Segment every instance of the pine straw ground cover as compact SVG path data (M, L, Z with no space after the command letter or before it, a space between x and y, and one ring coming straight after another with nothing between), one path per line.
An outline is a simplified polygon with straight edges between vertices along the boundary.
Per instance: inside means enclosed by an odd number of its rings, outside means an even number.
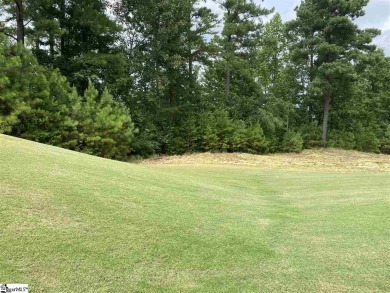
M178 156L161 156L142 161L143 164L152 165L220 165L245 166L252 166L267 169L304 170L335 172L390 172L390 155L377 154L343 150L329 148L331 149L318 149L306 150L301 153L259 155L255 155L240 153L201 153Z
M0 283L28 283L32 292L279 292L390 292L390 172L319 172L311 170L286 170L281 167L264 169L257 166L233 165L188 164L152 165L132 164L108 160L6 136L0 135ZM248 155L218 155L224 157ZM247 156L255 160L265 158ZM285 157L305 156L305 154Z

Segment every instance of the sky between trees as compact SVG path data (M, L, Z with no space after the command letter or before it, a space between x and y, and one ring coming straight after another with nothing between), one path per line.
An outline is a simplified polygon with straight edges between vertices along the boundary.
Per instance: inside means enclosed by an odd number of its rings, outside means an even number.
M363 28L377 28L382 30L382 34L375 39L374 43L385 50L385 55L390 56L390 0L370 0L369 4L365 7L366 15L360 18L356 22ZM255 0L255 2L260 3L265 7L270 8L274 7L276 12L280 13L284 22L295 18L296 14L295 13L294 8L300 4L301 0L263 0ZM207 0L207 6L211 8L215 11L221 11L215 1Z

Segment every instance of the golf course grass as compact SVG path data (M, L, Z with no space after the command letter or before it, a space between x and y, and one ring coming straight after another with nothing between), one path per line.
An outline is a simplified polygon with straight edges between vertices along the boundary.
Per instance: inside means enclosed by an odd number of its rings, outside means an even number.
M0 135L0 283L28 283L31 292L390 292L390 172L325 172L305 170L266 169L258 166L147 164L132 164L108 160L7 136Z

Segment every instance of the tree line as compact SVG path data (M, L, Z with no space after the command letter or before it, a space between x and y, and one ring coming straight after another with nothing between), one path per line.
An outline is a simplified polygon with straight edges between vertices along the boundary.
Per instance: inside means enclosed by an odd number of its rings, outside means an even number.
M360 29L354 21L363 15L369 0L305 0L295 9L297 18L284 23L279 14L250 0L215 0L223 14L221 18L200 0L139 1L135 0L106 1L102 0L0 0L0 132L104 157L125 160L129 157L204 151L264 153L273 152L298 152L305 148L334 147L372 152L390 153L390 59L371 42L380 33L378 29Z

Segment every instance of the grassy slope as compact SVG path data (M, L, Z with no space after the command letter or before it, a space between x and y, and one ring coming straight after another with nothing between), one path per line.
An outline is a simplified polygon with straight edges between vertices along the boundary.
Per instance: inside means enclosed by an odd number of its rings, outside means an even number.
M0 282L29 283L33 292L107 292L115 288L119 292L154 291L249 292L253 291L326 292L355 292L390 291L390 173L321 173L302 171L263 170L256 167L148 165L134 165L107 160L5 136L0 136Z

